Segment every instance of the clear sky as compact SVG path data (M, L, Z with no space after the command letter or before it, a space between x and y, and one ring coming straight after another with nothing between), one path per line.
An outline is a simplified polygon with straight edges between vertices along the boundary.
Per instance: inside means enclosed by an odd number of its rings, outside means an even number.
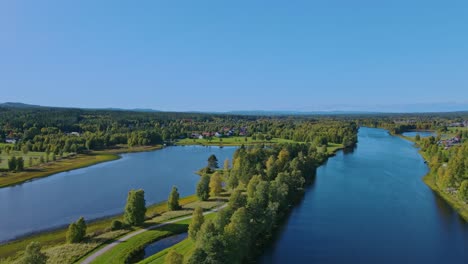
M44 0L38 1L0 0L0 102L10 101L55 106L139 108L184 111L190 110L211 111L248 110L385 110L416 106L429 111L437 105L450 105L454 108L468 106L468 1L367 0L319 1L230 1L226 0L172 1Z

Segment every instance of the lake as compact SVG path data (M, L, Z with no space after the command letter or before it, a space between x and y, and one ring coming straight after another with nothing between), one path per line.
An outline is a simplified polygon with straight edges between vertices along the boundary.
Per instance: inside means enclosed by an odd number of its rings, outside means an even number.
M178 187L181 197L194 194L199 177L195 172L206 165L208 157L212 154L216 155L221 167L226 158L231 159L236 147L173 146L150 152L123 154L121 159L67 172L60 173L44 178L14 186L0 189L0 240L5 241L29 233L65 225L83 216L88 220L115 214L122 212L125 205L127 194L130 189L144 189L147 205L163 201L167 199L173 185Z
M468 263L468 225L451 208L424 184L421 178L428 172L428 168L412 143L398 137L390 136L386 130L370 128L360 128L357 148L352 152L346 153L340 152L317 170L317 177L312 186L308 189L302 202L293 209L287 220L277 233L275 239L259 260L260 263L365 263Z

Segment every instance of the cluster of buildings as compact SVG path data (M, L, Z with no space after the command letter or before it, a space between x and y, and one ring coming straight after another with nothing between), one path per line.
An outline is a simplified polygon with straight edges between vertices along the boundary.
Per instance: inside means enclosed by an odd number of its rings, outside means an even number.
M468 127L468 120L464 120L466 121L458 122L454 122L447 125L450 127Z
M223 127L220 131L214 132L210 132L206 131L201 133L192 133L190 137L194 139L200 139L212 137L219 137L217 138L226 137L230 137L236 135L237 129L235 128ZM238 129L238 131L237 135L240 136L248 136L247 128L246 127L242 127Z
M457 145L461 143L461 138L459 137L452 137L452 138L444 140L441 140L437 142L440 146L444 146L446 150L447 149L455 145Z

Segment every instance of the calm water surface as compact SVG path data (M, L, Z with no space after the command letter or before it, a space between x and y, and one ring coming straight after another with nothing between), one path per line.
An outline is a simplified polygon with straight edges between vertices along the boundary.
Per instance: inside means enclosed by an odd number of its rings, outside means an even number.
M260 259L260 263L422 263L468 263L468 226L444 201L439 198L420 180L429 170L411 143L400 138L391 136L383 129L361 128L359 132L359 143L354 152L346 154L341 152L335 157L329 159L328 163L318 169L315 183L307 191L302 203L293 210L282 230L279 231L273 244Z
M414 137L419 134L421 138L425 137L436 136L436 133L432 131L409 131L411 132L406 132L402 133L403 136L412 137Z
M143 188L145 192L146 202L150 204L166 200L173 185L177 186L182 197L194 193L199 178L194 172L207 164L208 157L212 154L216 155L221 166L226 157L231 159L236 147L227 147L177 146L156 151L139 153L125 154L118 160L68 172L61 173L45 178L6 188L0 189L0 242L28 233L64 225L76 220L79 216L83 216L87 219L97 218L122 212L128 191L133 188Z

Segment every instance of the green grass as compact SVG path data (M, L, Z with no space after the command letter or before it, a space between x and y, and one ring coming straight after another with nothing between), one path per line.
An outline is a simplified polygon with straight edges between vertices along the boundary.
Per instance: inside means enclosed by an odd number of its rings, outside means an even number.
M183 220L182 221L164 226L153 230L149 230L129 239L126 241L119 244L96 259L93 263L100 264L98 263L118 264L125 263L132 255L134 253L144 248L148 244L160 239L173 235L181 233L186 232L191 219Z
M166 256L170 250L174 250L178 253L183 255L185 260L187 260L190 256L195 248L195 242L188 238L180 242L153 255L137 263L140 264L163 264ZM211 214L209 215L205 215L205 219L209 219L215 217L215 214Z
M163 250L155 254L146 259L139 262L137 263L140 264L164 264L166 255L167 255L170 250L174 250L178 253L183 255L184 256L184 260L187 260L193 251L195 247L195 243L190 239L186 239L169 248Z
M45 157L46 153L44 152L36 152L30 151L26 154L25 154L21 151L12 151L11 150L9 154L7 154L4 149L0 155L0 169L8 169L8 161L10 158L14 156L18 158L21 157L23 158L25 168L31 167L29 165L29 159L32 158L33 160L33 166L39 165L39 161L41 156ZM49 159L52 159L52 155L50 155Z
M20 252L24 250L27 245L34 241L40 242L43 247L47 248L59 245L64 244L66 235L67 228L62 228L57 230L42 233L26 237L0 246L0 259L3 258L11 257L15 258ZM122 214L117 216L111 217L94 222L88 223L87 233L89 235L93 233L102 233L108 228L113 220L122 218ZM155 217L160 215L167 211L167 207L166 202L161 203L149 206L147 210L147 216ZM197 201L196 195L185 197L180 199L180 204L183 206Z
M21 172L4 172L0 178L0 188L17 184L36 178L46 177L57 173L90 166L99 163L114 160L119 158L119 156L114 154L90 154L88 155L79 155L75 157L71 158L66 158L58 160L54 162L45 163L25 170ZM26 159L25 164L29 163Z
M234 137L218 138L214 137L211 141L207 139L192 139L188 138L180 140L175 145L196 145L211 146L209 145L218 146L239 146L243 144L245 145L264 144L290 143L294 143L296 141L286 139L276 138L269 141L265 140L253 140L252 137Z
M143 249L147 245L153 242L169 236L170 236L188 231L188 226L192 219L187 219L172 223L162 227L153 230L149 230L133 237L126 241L119 244L96 259L93 263L124 263L136 252ZM197 206L201 206L205 209L209 209L215 207L218 203L214 200L210 202L194 202L184 207L189 213L181 216L191 215L193 211L188 209L194 208ZM205 216L206 219L213 217L215 214L210 214ZM161 223L165 221L153 221L153 224ZM150 222L145 222L146 226L150 226Z
M26 155L19 151L12 151L8 156L3 150L0 156L0 169L7 170L8 159L14 156L18 157L23 156L25 167L25 171L19 172L0 172L0 188L17 184L36 178L46 177L57 173L85 167L108 161L114 160L120 158L117 154L124 153L150 151L161 149L163 145L126 147L126 145L119 145L114 148L100 151L94 151L90 154L83 154L73 157L67 157L60 159L57 155L57 161L52 161L52 155L50 155L50 162L46 163L40 164L39 160L41 156L46 156L45 152L28 152ZM33 166L29 167L29 158L33 157Z

